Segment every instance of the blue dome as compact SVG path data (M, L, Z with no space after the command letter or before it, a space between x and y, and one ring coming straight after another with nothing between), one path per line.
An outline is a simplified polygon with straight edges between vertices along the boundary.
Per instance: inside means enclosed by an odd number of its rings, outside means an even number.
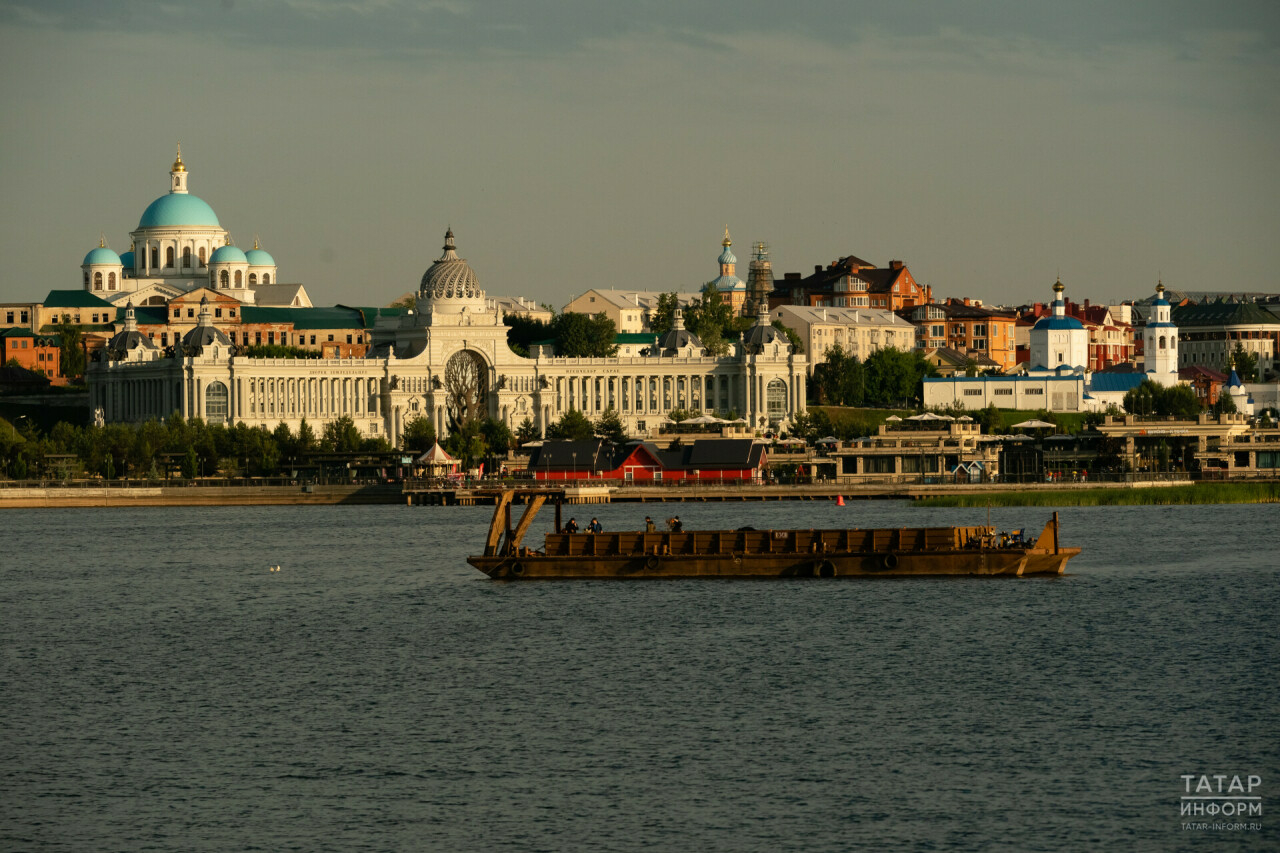
M725 246L718 259L719 264L736 264L737 260L728 246Z
M259 248L255 248L246 252L245 256L250 264L256 266L276 266L275 261L269 253Z
M184 226L206 226L219 227L220 224L212 208L203 200L193 195L180 193L170 193L155 200L146 208L139 222L139 228Z
M84 265L99 264L109 264L116 265L121 264L121 258L111 249L104 247L96 247L85 256L83 263Z
M1156 298L1151 304L1154 306L1169 306L1170 303L1161 296Z
M1053 317L1051 316L1042 318L1034 324L1033 330L1083 330L1084 328L1080 321L1072 317Z
M248 260L245 253L240 249L233 245L224 245L213 252L209 261L210 264L230 263L238 263L247 264Z
M746 290L746 285L742 280L735 276L721 276L710 282L718 290L724 292Z
M127 269L133 269L135 265L135 255L133 251L129 251L120 256L120 263Z

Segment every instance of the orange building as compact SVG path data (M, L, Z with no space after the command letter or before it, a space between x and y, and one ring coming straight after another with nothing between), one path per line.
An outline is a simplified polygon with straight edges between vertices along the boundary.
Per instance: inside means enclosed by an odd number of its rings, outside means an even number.
M60 375L61 339L57 334L36 334L30 328L12 327L0 330L0 365L14 361L20 366L33 371L40 371L55 384L66 384L67 380Z
M897 310L899 315L913 323L917 328L917 347L926 350L948 348L978 359L985 356L1006 372L1014 368L1016 363L1015 329L1016 317L1011 313L1004 313L976 304L967 297L961 300L949 299L944 303L931 303Z

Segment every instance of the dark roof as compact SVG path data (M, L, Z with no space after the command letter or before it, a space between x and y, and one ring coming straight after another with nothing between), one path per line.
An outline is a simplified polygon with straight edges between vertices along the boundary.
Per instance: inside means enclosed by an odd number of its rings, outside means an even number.
M559 471L582 471L613 470L615 466L612 446L600 438L587 441L560 441L548 440L541 446L534 449L528 464L528 470Z
M1228 376L1224 373L1220 371L1200 365L1191 365L1178 369L1178 375L1180 379L1191 379L1197 376L1203 376L1212 382L1220 383L1224 383L1228 380Z
M1188 326L1264 325L1280 325L1280 318L1269 311L1249 302L1213 302L1214 303L1184 305L1173 309L1171 318L1178 327Z
M682 452L681 467L688 469L749 468L758 466L764 445L751 439L709 439L695 441L681 448Z
M1109 392L1127 391L1138 386L1147 378L1146 374L1140 373L1107 373L1097 372L1092 375L1089 382L1088 391Z
M1100 373L1109 374L1143 374L1143 372L1133 364L1128 362L1110 365L1100 370L1095 372L1095 376Z
M336 329L365 328L364 316L360 310L341 306L317 308L272 307L245 305L241 312L242 323L292 324L294 329Z
M32 329L25 327L10 327L8 328L0 329L0 337L33 337L34 333Z
M109 302L84 290L51 290L42 304L47 308L111 308L115 307Z
M138 324L159 325L167 325L168 321L168 310L167 306L134 306L135 319ZM123 317L118 321L123 323Z
M50 379L24 367L14 366L0 366L0 387L19 388L44 387L50 385Z

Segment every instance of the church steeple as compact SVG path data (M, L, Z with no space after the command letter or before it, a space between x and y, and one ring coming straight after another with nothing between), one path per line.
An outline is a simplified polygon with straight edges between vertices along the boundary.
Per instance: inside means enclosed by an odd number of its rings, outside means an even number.
M185 194L188 192L187 185L187 171L181 156L180 142L178 144L177 153L176 158L171 168L170 174L171 178L171 193L176 193Z
M722 243L723 250L719 257L720 273L720 277L735 276L736 262L736 258L731 251L732 241L729 232L728 226L726 224L724 237Z

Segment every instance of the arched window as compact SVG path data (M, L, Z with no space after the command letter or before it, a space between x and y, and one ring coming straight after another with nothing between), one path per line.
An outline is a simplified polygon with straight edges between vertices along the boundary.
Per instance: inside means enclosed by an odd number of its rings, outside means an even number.
M227 270L222 270L220 273L220 286L223 288L227 288L229 285L229 274Z
M94 272L94 290L102 290L102 272Z
M229 396L227 386L219 381L214 381L207 386L206 393L205 408L206 422L223 422L227 419Z
M202 246L198 251L199 267L206 267L206 248Z
M150 252L150 264L151 268L155 268L159 267L159 252L158 247L152 246Z
M189 268L192 266L192 252L190 246L183 248L183 268Z
M778 422L786 415L787 407L787 387L785 382L778 377L769 382L766 388L766 397L767 415L770 422Z
M166 261L165 268L173 268L175 264L175 252L173 247L166 247Z
M239 288L243 286L242 271L238 270L235 273L235 287Z
M257 273L250 273L248 279L248 285L253 286L257 284Z
M265 285L271 283L271 277L269 273L263 273L263 284Z
M112 291L116 290L116 274L112 272L108 274L108 290Z
M84 271L83 275L84 285L85 289L88 289L90 285L90 277L88 271Z
M1162 350L1166 348L1166 337L1162 335L1159 339L1158 347Z

